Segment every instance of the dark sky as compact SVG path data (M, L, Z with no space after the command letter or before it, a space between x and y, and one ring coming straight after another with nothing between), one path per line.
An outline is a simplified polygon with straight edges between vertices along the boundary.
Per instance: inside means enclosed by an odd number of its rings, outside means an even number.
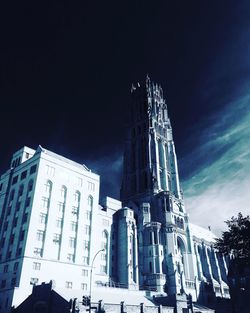
M222 152L218 151L210 158L200 159L196 162L184 162L185 158L201 144L204 129L208 130L217 112L222 112L228 104L238 97L243 87L249 84L250 2L238 0L160 1L156 0L148 1L51 1L50 3L33 1L29 3L21 1L0 6L0 37L0 131L1 135L0 166L1 174L9 165L9 159L15 151L25 145L35 148L40 144L44 147L88 166L101 175L102 194L107 193L118 198L120 184L121 158L125 137L131 83L144 80L147 72L154 81L162 85L167 101L173 129L181 176L185 181L199 168L210 162Z

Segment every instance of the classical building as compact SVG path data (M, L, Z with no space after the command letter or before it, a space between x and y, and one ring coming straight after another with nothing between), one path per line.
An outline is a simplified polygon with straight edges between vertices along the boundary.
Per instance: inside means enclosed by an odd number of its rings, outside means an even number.
M152 291L162 295L191 294L194 301L208 303L211 296L229 297L227 282L227 261L213 249L214 236L211 231L191 224L185 208L182 191L180 185L177 161L171 126L162 89L147 78L145 82L131 87L132 98L129 131L125 149L123 175L120 201L107 197L102 205L99 204L99 176L86 167L50 151L40 146L35 150L25 147L14 153L10 163L10 168L0 177L0 312L9 312L11 306L20 304L32 291L33 285L51 280L66 293L73 290L87 295L91 287L93 264L94 259L93 288L106 285L106 292L111 293L114 287L123 287L138 293L142 290Z

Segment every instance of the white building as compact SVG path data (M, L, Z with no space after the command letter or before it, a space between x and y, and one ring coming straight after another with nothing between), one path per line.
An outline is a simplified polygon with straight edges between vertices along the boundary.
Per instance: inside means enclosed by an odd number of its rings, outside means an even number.
M32 285L53 279L57 287L68 289L80 289L84 292L89 291L90 273L90 262L97 251L103 248L107 249L97 256L95 273L102 282L108 282L109 258L107 254L109 250L109 237L113 213L121 206L119 201L107 198L105 211L99 204L99 176L91 171L85 166L69 160L39 146L36 151L25 147L15 153L11 161L11 168L1 176L0 185L0 236L1 240L0 249L0 303L1 307L0 312L8 312L11 305L16 305L25 299L32 289Z
M169 296L180 294L191 294L194 301L209 305L212 296L229 297L227 282L227 264L225 258L217 253L213 247L215 237L211 231L191 224L185 206L179 178L177 160L171 126L162 89L147 77L146 82L140 85L132 86L132 100L129 134L125 149L123 177L121 191L121 202L107 197L102 207L99 203L99 176L84 166L44 149L40 146L35 150L25 147L15 153L11 161L11 168L0 178L0 312L9 312L11 305L19 305L31 292L32 285L47 281L53 280L58 288L68 293L76 290L75 294L88 294L91 282L90 273L94 261L93 287L100 285L124 287L139 294L139 290L151 290ZM105 292L110 294L112 289Z

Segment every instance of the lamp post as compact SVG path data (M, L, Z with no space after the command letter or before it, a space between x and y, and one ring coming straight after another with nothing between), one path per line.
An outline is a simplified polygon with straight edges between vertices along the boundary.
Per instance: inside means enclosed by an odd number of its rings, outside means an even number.
M90 279L90 285L89 300L89 313L91 313L91 304L92 288L92 281L93 265L96 257L100 252L104 252L105 251L104 247L103 249L101 249L98 251L96 253L93 258L91 266Z

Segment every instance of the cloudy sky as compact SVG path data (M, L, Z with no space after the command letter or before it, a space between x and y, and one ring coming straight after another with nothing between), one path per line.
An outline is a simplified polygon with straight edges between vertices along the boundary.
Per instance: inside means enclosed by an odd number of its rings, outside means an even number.
M14 7L7 3L0 5L0 36L1 40L0 57L0 130L1 135L0 166L1 173L8 167L11 154L24 145L35 148L40 144L46 148L86 165L101 175L101 195L119 196L122 165L122 156L128 118L127 109L130 98L130 87L133 82L144 80L147 73L163 87L172 124L186 206L192 221L206 227L210 225L217 234L223 229L225 220L241 211L246 214L250 211L249 200L249 145L250 105L249 101L250 79L250 2L245 0L173 1L129 0L125 2L113 1L77 1L70 4L66 1L52 0L49 6L35 3L28 4L20 3Z

